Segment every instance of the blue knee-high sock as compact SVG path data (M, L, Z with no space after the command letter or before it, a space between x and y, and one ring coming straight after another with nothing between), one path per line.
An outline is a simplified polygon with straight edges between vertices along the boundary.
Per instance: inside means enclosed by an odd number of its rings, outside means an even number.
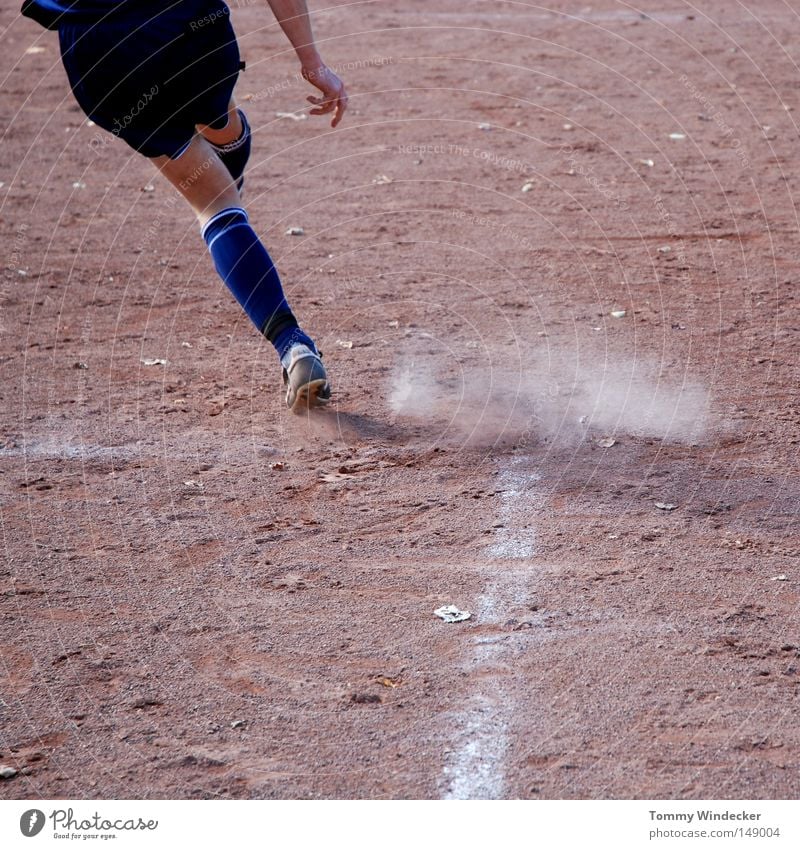
M246 212L242 208L232 207L218 213L207 222L202 231L218 273L259 331L273 344L281 359L294 344L301 343L316 351L313 341L300 329L284 295L279 276L267 251L250 225Z

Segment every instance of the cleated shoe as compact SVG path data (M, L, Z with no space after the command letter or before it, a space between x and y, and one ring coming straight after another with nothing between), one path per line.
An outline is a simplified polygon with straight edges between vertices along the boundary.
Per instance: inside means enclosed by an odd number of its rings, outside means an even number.
M321 357L305 344L295 344L288 353L288 363L283 370L283 378L286 389L286 404L293 413L301 413L308 409L326 405L331 398L331 389Z

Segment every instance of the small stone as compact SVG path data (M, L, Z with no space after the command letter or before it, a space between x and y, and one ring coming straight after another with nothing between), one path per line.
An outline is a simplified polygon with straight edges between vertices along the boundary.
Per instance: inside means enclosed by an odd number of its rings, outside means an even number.
M291 226L286 231L286 235L293 236L302 236L305 232L303 228L298 226Z
M638 163L646 166L651 168L654 167L655 162L651 159L641 159L637 160Z
M669 138L672 140L683 140L686 138L685 134L677 132L674 132L669 134Z
M155 187L153 184L149 183L142 187L141 191L147 193L151 193L155 191Z
M616 444L616 440L612 437L606 437L598 440L597 443L598 446L604 448L611 448Z
M440 607L434 611L435 615L447 623L456 623L465 621L471 618L472 614L468 611L461 610L452 604Z
M522 186L521 190L524 194L525 193L532 191L535 187L533 182L528 181Z
M230 723L230 727L233 729L242 728L246 725L246 720L235 720Z
M80 361L73 363L73 368L79 370L86 370L89 368L87 363Z
M358 704L376 704L381 703L381 699L379 695L371 693L353 693L351 696L351 702Z
M353 342L349 340L345 340L337 339L336 344L340 347L346 349L353 349Z
M392 178L384 174L382 174L372 180L373 183L380 185L389 184L393 182Z
M770 579L773 581L788 581L788 576L782 573L780 574L775 576Z
M659 502L655 502L655 507L661 510L666 511L672 511L676 509L678 505L670 503Z
M484 131L490 131L491 129L491 125L487 123L481 123L478 125L478 129Z
M0 779L10 779L16 776L19 772L14 768L7 765L0 765Z
M610 314L612 318L613 317L618 319L626 316L626 310L622 309L612 310Z

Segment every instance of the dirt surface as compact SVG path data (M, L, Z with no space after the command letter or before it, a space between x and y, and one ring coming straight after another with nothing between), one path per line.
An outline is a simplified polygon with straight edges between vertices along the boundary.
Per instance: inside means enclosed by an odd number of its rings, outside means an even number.
M275 117L307 107L293 57L262 3L233 10L248 68L236 90L256 131L245 196L252 219L277 261L294 307L323 349L336 389L333 408L309 420L284 411L276 359L217 279L191 216L148 164L86 123L69 95L54 36L15 16L18 3L3 3L1 373L0 762L19 771L0 783L2 797L275 797L784 798L800 794L798 571L798 416L797 17L783 1L526 4L413 0L332 6L315 18L323 53L350 85L352 109L336 132L322 120ZM473 614L465 623L445 624L432 611L451 602Z

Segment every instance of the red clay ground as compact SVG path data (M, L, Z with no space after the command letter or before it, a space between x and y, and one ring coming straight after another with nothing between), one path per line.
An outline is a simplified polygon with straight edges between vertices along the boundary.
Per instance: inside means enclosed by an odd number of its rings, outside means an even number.
M800 790L798 572L798 407L797 18L782 1L621 3L413 2L331 6L315 20L324 53L350 85L351 109L341 128L275 116L304 108L305 86L265 6L247 4L233 13L249 68L237 88L257 133L245 199L278 264L294 304L325 352L336 388L334 408L309 421L284 412L275 361L216 278L193 221L147 164L86 124L68 93L55 38L3 7L2 282L0 762L19 771L0 785L2 797L796 797ZM470 621L445 625L432 610L450 602L474 612Z

